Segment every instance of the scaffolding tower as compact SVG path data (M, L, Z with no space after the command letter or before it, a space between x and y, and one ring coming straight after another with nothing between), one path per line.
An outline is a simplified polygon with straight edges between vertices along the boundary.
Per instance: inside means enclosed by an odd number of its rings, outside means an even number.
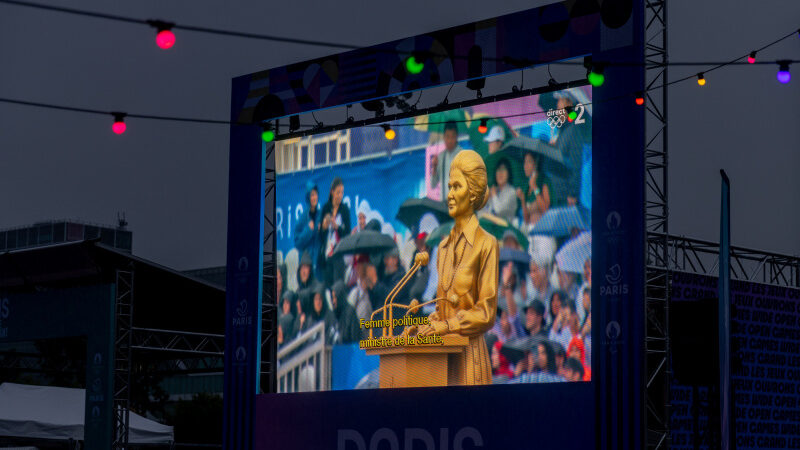
M668 89L668 69L667 0L645 0L645 76L646 98L645 139L644 147L645 155L645 310L645 368L644 392L646 448L668 448L670 444L669 420L670 416L670 393L669 388L671 379L669 329L670 265L668 255L668 213Z

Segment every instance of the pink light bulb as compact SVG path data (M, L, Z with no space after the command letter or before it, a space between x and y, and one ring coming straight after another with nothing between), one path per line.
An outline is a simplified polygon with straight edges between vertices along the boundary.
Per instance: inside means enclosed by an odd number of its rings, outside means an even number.
M173 32L169 30L162 30L157 33L156 40L157 45L162 49L168 49L172 47L175 43L176 38Z

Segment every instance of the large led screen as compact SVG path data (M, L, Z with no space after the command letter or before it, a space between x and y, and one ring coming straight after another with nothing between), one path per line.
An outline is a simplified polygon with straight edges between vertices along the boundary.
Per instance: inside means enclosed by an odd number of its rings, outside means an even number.
M573 382L591 381L592 329L592 114L590 86L485 103L391 122L386 126L368 126L276 142L276 240L280 263L278 273L278 392L433 386Z

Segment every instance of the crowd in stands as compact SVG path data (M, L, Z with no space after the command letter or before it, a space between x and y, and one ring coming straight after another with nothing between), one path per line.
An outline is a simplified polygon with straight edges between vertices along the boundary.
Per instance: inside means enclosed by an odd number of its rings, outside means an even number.
M591 292L592 276L590 255L568 268L559 266L556 255L566 244L578 238L586 229L572 229L564 235L529 235L538 221L553 208L581 207L586 215L590 209L591 179L585 176L586 147L591 145L591 127L566 126L547 137L546 143L561 153L570 171L558 170L537 152L525 152L521 163L525 183L514 182L511 158L500 157L489 176L490 197L486 207L477 214L503 219L506 229L498 238L501 248L517 250L528 256L528 263L500 260L496 324L485 336L491 359L494 383L520 383L591 380ZM293 234L299 261L290 275L285 264L280 265L277 276L279 306L278 343L282 347L319 323L324 323L326 344L354 344L367 335L359 326L359 318L369 318L373 311L382 306L387 295L405 274L415 254L422 251L431 253L431 264L420 269L400 292L394 302L407 304L414 299L425 301L432 299L438 282L436 271L436 244L427 239L440 223L425 224L425 216L411 234L411 240L385 252L342 256L334 253L337 244L346 236L366 230L381 232L386 225L375 219L367 220L367 215L359 206L354 215L343 201L345 186L341 178L335 177L326 193L310 181L306 186L305 206ZM444 142L444 150L429 161L431 177L425 182L438 189L448 181L448 164L460 150L457 124L447 123L437 138ZM513 137L501 126L492 126L483 140L485 146L479 153L484 157L505 151L504 144ZM575 98L563 95L554 97L557 109L569 108L575 105ZM520 242L520 235L529 237L529 242Z

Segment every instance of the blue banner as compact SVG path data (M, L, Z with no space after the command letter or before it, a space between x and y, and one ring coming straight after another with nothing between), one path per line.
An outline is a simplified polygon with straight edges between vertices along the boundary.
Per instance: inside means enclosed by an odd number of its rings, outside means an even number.
M223 448L228 450L253 449L254 413L255 409L254 398L260 389L262 302L263 247L264 235L266 148L260 138L261 128L256 126L232 125L230 129L230 145L228 219L228 229L224 369L224 388ZM246 96L241 87L234 82L232 100L232 115L239 109ZM265 304L274 303L274 298L268 293Z
M670 294L673 355L672 360L671 410L670 427L672 438L670 448L677 450L734 448L738 449L797 448L800 444L798 397L800 390L800 331L800 289L774 284L766 284L730 279L726 282L715 277L682 272L672 272ZM728 284L729 324L729 362L728 431L720 435L719 404L716 392L724 392L726 388L720 388L720 370L711 361L716 357L717 343L714 338L718 330L713 325L717 315L716 304L721 302L719 286ZM688 327L679 327L675 320L682 318L685 325L700 324L687 332ZM678 355L682 358L685 370L681 371L676 363ZM680 352L675 343L680 340L684 343Z
M276 220L277 248L285 255L295 247L294 241L297 222L309 206L306 196L306 187L309 180L318 187L320 208L327 200L332 180L338 176L344 181L344 196L343 203L347 205L351 214L350 221L354 229L357 224L357 215L360 206L368 205L367 220L378 218L383 223L390 223L396 233L403 233L407 228L394 218L399 208L407 198L424 196L424 167L425 148L391 155L371 158L352 163L339 164L316 169L278 175L276 181L277 197L280 203L276 205Z

